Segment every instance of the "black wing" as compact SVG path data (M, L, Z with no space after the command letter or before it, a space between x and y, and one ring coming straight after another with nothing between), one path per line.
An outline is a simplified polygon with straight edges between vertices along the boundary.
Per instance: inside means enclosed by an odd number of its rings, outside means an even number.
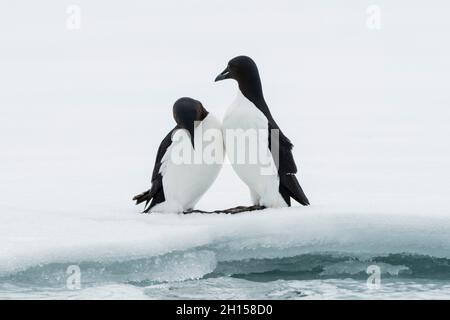
M164 192L162 182L162 176L160 173L161 163L162 159L168 148L172 143L172 133L178 128L176 127L170 131L162 141L158 149L154 167L151 181L152 185L150 189L138 195L137 195L132 199L136 201L136 204L139 204L145 201L146 202L145 206L144 213L148 213L152 207L153 207L157 204L165 201ZM151 201L150 205L147 204Z
M297 168L292 152L293 145L289 139L285 136L273 118L264 100L259 101L260 109L265 115L268 120L269 138L269 148L272 152L272 146L271 135L272 129L278 129L278 138L279 144L278 143L279 156L277 160L274 156L276 166L277 166L280 182L279 191L283 198L290 207L291 203L290 198L293 198L302 205L309 205L309 201L301 187L295 175L297 172Z

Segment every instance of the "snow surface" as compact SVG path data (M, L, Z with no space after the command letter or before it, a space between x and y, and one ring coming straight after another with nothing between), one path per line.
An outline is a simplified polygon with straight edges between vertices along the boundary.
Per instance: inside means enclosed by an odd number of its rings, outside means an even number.
M80 0L83 27L76 32L65 29L66 3L54 4L49 1L34 3L17 1L0 10L0 27L3 31L0 47L0 273L5 274L50 262L119 261L160 255L172 252L194 252L206 261L193 277L207 273L217 261L261 257L291 256L313 252L351 252L363 255L404 252L450 257L450 151L448 139L450 135L450 46L448 40L448 2L435 0L425 6L420 1L377 1L382 9L382 30L368 30L365 24L368 1L349 1L344 8L337 3L311 1L236 1L231 7L228 1L149 2L117 3ZM236 85L231 80L215 84L213 80L230 58L239 54L251 55L259 65L267 101L277 122L295 145L294 154L299 166L299 179L312 205L232 216L176 215L140 215L130 198L148 187L156 150L161 140L174 124L171 114L172 103L181 96L191 96L202 101L205 107L220 118L235 95ZM229 166L225 166L211 189L198 204L199 209L220 209L249 203L248 191Z
M288 208L233 216L195 214L186 216L165 214L135 215L128 218L66 218L53 215L41 215L28 218L14 217L0 227L0 239L3 244L0 259L1 271L3 275L25 269L30 266L53 263L76 263L90 261L106 262L135 260L177 252L195 253L199 268L208 265L198 276L214 271L216 261L230 261L254 258L278 258L310 253L349 253L363 258L395 253L408 253L450 258L448 247L450 240L450 223L446 217L431 219L427 216L413 215L407 217L383 214L352 214L328 212L326 208ZM188 278L195 277L195 271L189 270ZM181 256L183 261L190 256Z

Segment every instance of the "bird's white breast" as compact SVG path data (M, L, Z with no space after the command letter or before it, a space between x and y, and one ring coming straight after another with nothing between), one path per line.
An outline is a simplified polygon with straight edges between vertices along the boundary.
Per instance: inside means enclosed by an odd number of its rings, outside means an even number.
M186 130L181 129L174 132L172 139L172 143L167 150L162 160L162 165L160 171L163 177L163 185L165 202L157 205L153 211L174 212L179 212L194 208L194 206L215 180L220 170L223 163L224 149L223 139L220 122L212 115L208 114L206 118L196 127L194 132L195 140L195 150L193 149L189 135ZM191 151L190 157L182 153L187 150ZM215 157L209 157L213 152Z
M234 169L238 175L248 186L252 195L253 203L270 207L276 207L285 206L286 204L279 193L279 178L273 158L268 145L268 121L264 114L249 100L239 90L235 100L226 112L223 122L224 139L228 157ZM238 139L247 139L248 143L243 144L238 142ZM254 144L255 135L257 145Z

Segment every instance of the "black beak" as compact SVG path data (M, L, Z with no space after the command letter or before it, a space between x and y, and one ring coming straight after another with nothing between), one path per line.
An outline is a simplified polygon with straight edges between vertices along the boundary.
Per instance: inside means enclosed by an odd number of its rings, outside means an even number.
M215 78L215 82L223 80L231 78L230 77L230 73L228 67L226 69Z

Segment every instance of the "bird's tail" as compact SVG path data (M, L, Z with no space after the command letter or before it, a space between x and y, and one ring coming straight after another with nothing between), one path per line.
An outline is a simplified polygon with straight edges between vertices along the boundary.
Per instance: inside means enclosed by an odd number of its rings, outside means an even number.
M136 205L137 205L145 201L147 201L147 202L151 200L150 191L150 189L137 195L133 197L133 201L136 201Z
M142 213L146 213L150 212L150 209L159 203L164 202L165 200L164 193L162 187L162 180L160 179L155 179L152 183L152 187L148 190L139 194L132 198L136 201L136 205L137 205L145 201L145 209Z
M149 207L149 205L150 201L153 199L154 195L152 191L152 189L150 189L146 191L133 197L133 200L136 201L136 205L141 204L139 203L145 202L144 210L143 213L148 213L153 205L153 200Z
M310 205L309 201L299 183L295 175L293 174L285 174L281 179L280 187L282 186L283 191L281 192L283 196L285 199L291 197L301 204L305 206ZM290 205L290 201L288 201L289 206Z

